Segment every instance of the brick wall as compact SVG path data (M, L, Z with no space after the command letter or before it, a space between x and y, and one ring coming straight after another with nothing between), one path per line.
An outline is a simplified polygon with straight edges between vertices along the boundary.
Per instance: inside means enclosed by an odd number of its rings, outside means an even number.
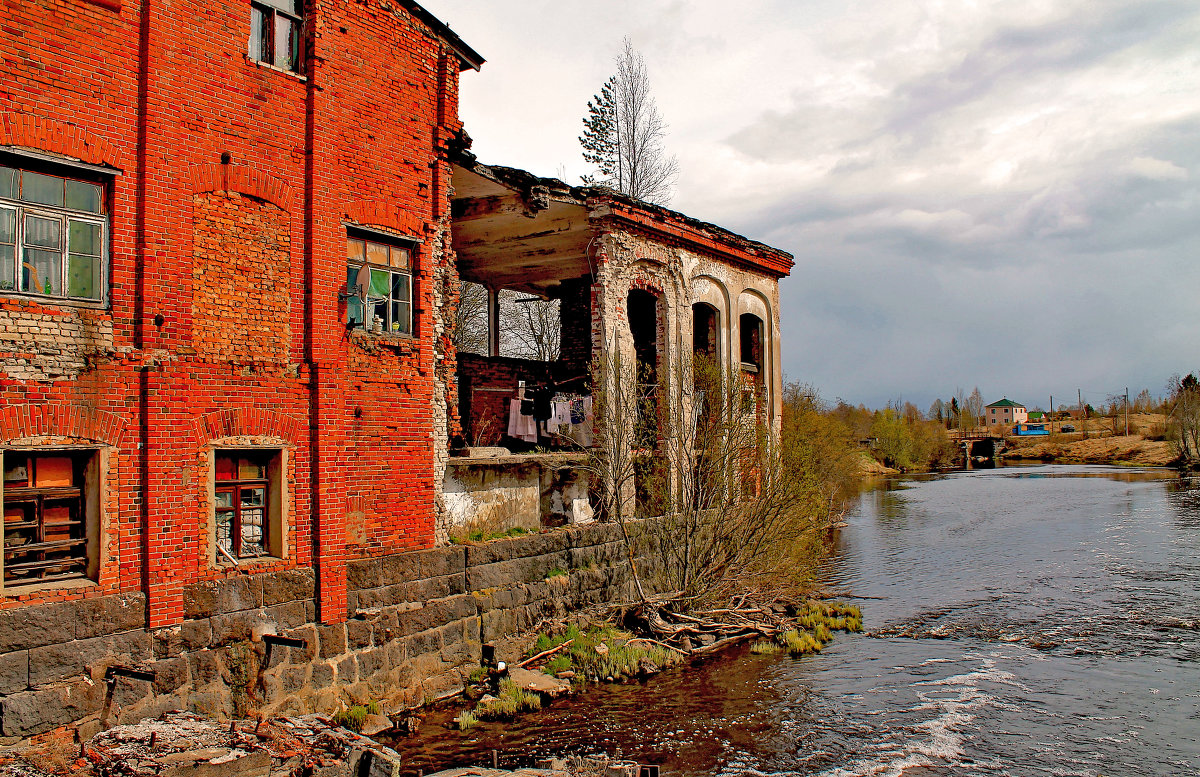
M193 196L192 345L197 354L215 361L231 360L286 361L290 344L289 315L292 296L291 281L289 220L286 211L270 203L234 192L227 194L207 193Z
M47 587L6 588L0 596L0 610L118 594L145 597L142 616L153 629L185 621L187 587L231 574L213 558L211 471L212 449L239 442L288 451L286 553L250 564L259 572L312 568L318 619L333 622L346 618L345 562L361 555L430 547L434 542L435 492L457 403L453 356L440 311L455 275L448 245L448 142L461 131L457 110L460 51L404 2L313 3L308 23L310 53L299 75L249 60L250 8L244 0L165 5L141 0L99 4L70 0L6 3L0 33L0 150L57 155L101 169L85 172L104 183L109 242L106 302L88 305L0 292L0 411L17 420L0 434L0 447L70 444L103 450L117 479L104 487L106 559L97 580ZM414 270L414 337L375 336L345 328L346 225L417 241ZM2 164L35 167L40 163L9 154ZM123 430L117 438L95 436L114 422Z

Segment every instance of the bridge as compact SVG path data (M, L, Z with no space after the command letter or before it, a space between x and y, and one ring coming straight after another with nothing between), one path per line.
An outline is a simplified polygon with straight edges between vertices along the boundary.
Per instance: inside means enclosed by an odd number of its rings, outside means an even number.
M967 430L954 429L949 431L949 436L952 443L963 449L965 468L970 469L973 462L992 461L1003 451L1005 444L1004 436L981 429Z

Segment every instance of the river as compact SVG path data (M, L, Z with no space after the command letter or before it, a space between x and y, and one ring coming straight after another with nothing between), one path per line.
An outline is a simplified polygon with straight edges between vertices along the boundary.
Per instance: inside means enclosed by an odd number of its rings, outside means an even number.
M745 650L638 684L603 687L511 724L486 724L467 733L429 733L433 719L415 740L396 742L415 770L485 762L492 747L500 750L502 766L529 765L537 755L597 750L663 766L666 775L1082 775L1200 775L1200 482L1165 471L1046 465L894 479L865 494L842 530L826 584L862 599L866 634L837 636L821 655L799 659L753 656Z

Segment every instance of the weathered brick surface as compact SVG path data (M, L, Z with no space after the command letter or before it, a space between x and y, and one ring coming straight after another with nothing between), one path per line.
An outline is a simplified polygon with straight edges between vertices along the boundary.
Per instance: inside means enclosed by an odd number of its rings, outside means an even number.
M97 579L77 588L5 590L0 609L136 591L146 595L145 619L153 629L178 623L209 606L183 591L198 581L223 578L212 547L211 448L214 444L270 445L288 451L285 552L250 566L252 574L311 568L322 619L339 620L346 611L345 561L372 553L388 555L434 545L435 488L456 408L455 363L441 306L453 303L453 255L448 249L449 141L461 131L457 110L460 55L404 2L318 3L308 13L310 57L302 74L282 72L247 58L251 11L244 0L166 5L130 0L117 5L54 2L6 3L0 33L0 144L104 167L109 269L104 303L80 304L0 292L0 444L98 446L111 461L101 518L103 542ZM420 241L414 253L413 337L348 333L344 327L347 224Z
M290 229L288 213L277 206L236 192L198 194L193 197L192 342L197 354L213 360L249 360L287 362L290 339L289 315L291 302Z

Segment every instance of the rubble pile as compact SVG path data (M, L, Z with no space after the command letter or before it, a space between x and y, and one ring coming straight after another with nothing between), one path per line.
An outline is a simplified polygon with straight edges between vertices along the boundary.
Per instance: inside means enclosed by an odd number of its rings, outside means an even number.
M290 718L222 722L186 712L171 712L151 720L110 728L82 745L79 760L65 769L49 769L27 753L21 760L43 770L31 773L25 765L0 766L0 777L23 777L28 774L67 774L100 777L320 777L346 777L363 774L392 775L400 764L400 755L393 750L333 724L329 718L318 715Z

